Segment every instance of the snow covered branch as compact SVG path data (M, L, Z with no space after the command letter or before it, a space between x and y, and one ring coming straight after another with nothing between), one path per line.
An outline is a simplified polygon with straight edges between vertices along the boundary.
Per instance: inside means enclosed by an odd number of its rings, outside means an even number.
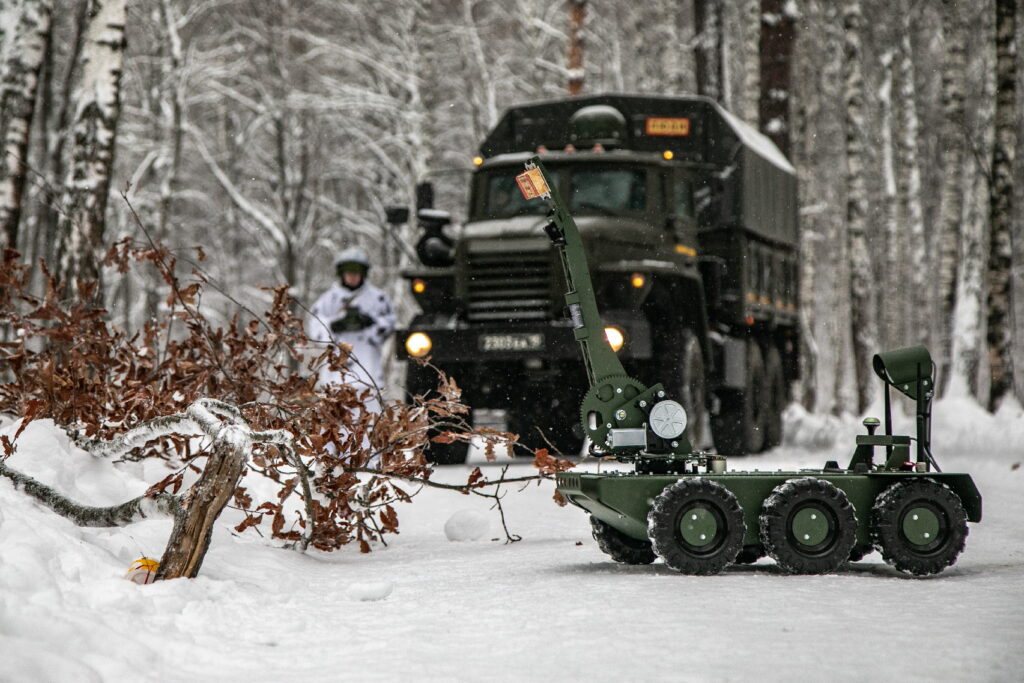
M71 500L51 487L29 476L12 469L0 462L0 476L8 478L30 495L58 514L70 520L79 526L92 527L121 527L156 515L176 517L182 513L182 507L178 496L165 493L146 494L118 505L103 507L84 506Z

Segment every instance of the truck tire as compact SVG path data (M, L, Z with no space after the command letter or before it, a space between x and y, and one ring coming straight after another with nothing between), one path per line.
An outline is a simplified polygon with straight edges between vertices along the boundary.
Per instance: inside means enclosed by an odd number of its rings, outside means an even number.
M717 482L701 477L680 480L667 486L655 499L648 514L648 533L654 550L670 568L685 574L708 575L720 573L724 567L733 562L742 548L746 529L742 509L733 493Z
M434 464L440 465L463 464L467 461L469 445L468 443L457 441L445 444L430 441L425 451L425 456L428 461Z
M441 432L436 429L431 429L428 434L428 441L424 451L424 455L428 462L435 464L464 464L468 455L469 444L457 441L445 444L433 442L432 439ZM437 370L409 360L406 367L406 391L409 396L417 396L426 395L436 390L438 382Z
M725 390L720 393L720 407L717 415L713 415L711 421L712 434L717 451L722 454L733 455L743 455L760 452L764 446L765 440L766 379L764 362L758 343L749 339L746 345L746 382L744 388L737 390Z
M616 562L633 565L651 564L657 557L653 550L649 541L638 540L628 536L595 517L591 516L592 535L601 550Z
M785 408L787 398L785 381L781 358L778 349L773 345L769 345L765 354L765 367L766 397L764 435L764 449L766 450L779 446L782 442L783 427L782 422L782 414Z
M699 450L709 445L707 399L707 389L705 365L700 342L695 334L689 329L684 329L676 338L676 352L668 366L664 380L671 396L675 396L683 406L687 415L686 435L694 448Z

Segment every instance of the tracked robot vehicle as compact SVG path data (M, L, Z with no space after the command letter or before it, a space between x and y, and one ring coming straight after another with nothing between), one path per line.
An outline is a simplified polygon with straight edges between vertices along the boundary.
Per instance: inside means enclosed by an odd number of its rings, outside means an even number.
M726 456L695 451L686 437L687 411L658 384L648 386L628 376L604 336L580 232L554 184L548 182L539 157L532 158L517 181L526 199L546 199L551 209L545 231L559 251L565 276L567 309L580 347L590 387L582 399L581 420L594 454L633 464L633 472L586 473L564 472L557 475L557 490L570 502L589 513L597 545L616 562L647 565L659 557L672 569L688 574L716 574L732 563L750 563L767 554L787 573L825 574L878 548L884 560L905 574L932 575L953 564L964 548L968 523L982 520L981 496L969 474L941 472L930 450L930 406L934 391L934 365L924 347L905 348L874 356L873 368L885 385L885 434L875 434L882 422L872 417L864 421L868 434L858 436L852 458L844 468L832 460L822 468L793 471L728 471ZM912 460L910 436L892 434L891 388L916 401L916 449Z

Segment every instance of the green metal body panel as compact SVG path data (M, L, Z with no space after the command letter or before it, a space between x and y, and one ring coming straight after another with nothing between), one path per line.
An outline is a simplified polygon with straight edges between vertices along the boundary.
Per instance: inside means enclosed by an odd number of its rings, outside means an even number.
M797 217L796 174L791 165L776 150L773 154L757 131L736 119L710 99L696 96L643 96L610 94L538 102L510 108L480 146L481 155L487 158L546 147L551 150L560 150L570 144L580 148L595 142L609 143L603 131L592 140L580 140L580 129L573 130L573 115L585 108L609 106L625 117L625 137L619 144L623 149L645 152L672 151L677 160L700 166L733 170L720 180L723 186L721 215L727 224L748 230L767 240L795 246L798 242ZM683 117L689 121L689 134L680 136L645 136L645 121L650 117ZM715 227L722 222L717 222L701 227Z
M686 331L702 346L706 389L710 397L728 401L742 388L725 369L736 365L748 338L780 353L787 382L799 374L798 244L796 175L791 166L753 130L704 97L605 95L569 98L510 107L480 146L482 162L471 174L467 220L460 231L453 230L452 264L445 267L418 267L402 273L427 285L413 295L422 310L398 336L397 357L407 359L404 341L417 331L432 338L431 362L465 387L464 400L475 408L505 411L509 427L535 448L547 445L535 438L539 427L560 450L578 449L580 440L563 434L554 426L576 420L584 373L574 362L577 340L564 315L564 284L557 255L543 234L543 213L498 212L491 193L495 177L514 193L511 177L543 145L542 157L549 170L565 170L559 190L568 199L576 172L637 171L645 174L645 205L617 213L583 209L574 212L604 323L623 330L626 342L618 354L627 374L650 386L660 383L677 391L678 377L670 368L678 358L674 343ZM652 118L689 122L687 134L648 134L645 123ZM429 379L411 371L406 387L410 395L431 389ZM643 275L647 285L636 289L630 284L633 272Z
M818 470L794 471L735 471L718 474L706 473L655 475L624 473L589 474L568 472L557 474L557 489L566 499L614 528L635 539L647 540L647 516L653 501L668 485L687 477L701 477L720 483L736 496L743 510L746 532L744 544L758 544L759 517L763 503L776 487L788 480L813 477L828 481L844 492L855 510L858 522L857 544L870 544L870 525L871 510L878 495L892 484L906 479L926 477L947 485L960 497L970 522L980 522L982 515L981 495L968 474L900 472L875 472L864 474Z

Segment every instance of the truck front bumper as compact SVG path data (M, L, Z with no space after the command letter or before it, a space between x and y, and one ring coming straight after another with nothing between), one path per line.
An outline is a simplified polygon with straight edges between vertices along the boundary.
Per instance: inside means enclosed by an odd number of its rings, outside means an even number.
M410 336L417 333L425 334L430 339L430 350L426 355L434 363L460 362L483 362L537 358L552 361L559 360L580 359L580 351L570 320L558 320L484 325L467 323L456 319L440 319L420 315L408 327L398 331L396 350L399 360L410 359L406 343ZM621 359L646 359L651 357L650 324L639 315L620 314L606 317L606 324L616 326L623 332L626 341L618 354Z

